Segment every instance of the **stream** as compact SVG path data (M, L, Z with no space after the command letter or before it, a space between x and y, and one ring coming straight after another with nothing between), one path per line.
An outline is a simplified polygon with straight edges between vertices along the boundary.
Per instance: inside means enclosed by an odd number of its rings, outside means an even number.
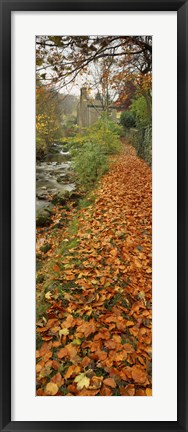
M62 197L68 192L74 191L76 187L72 180L73 174L71 167L71 156L69 152L64 150L61 144L54 144L54 152L46 156L45 161L37 161L36 166L36 216L37 226L41 226L45 225L45 221L48 223L50 220L50 215L52 211L53 205L49 200L49 196L56 196Z

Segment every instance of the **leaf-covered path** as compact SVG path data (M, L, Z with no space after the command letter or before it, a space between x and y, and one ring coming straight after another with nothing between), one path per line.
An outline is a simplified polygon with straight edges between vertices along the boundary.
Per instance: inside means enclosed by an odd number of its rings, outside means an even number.
M151 197L151 171L143 160L139 159L132 148L126 144L123 154L117 157L110 170L101 180L97 189L88 199L88 206L77 211L69 227L60 234L52 257L50 250L48 264L51 270L54 289L46 292L46 300L49 304L46 314L47 319L37 324L38 347L37 354L37 395L65 395L140 396L151 396L151 390L151 279L151 220L152 216Z

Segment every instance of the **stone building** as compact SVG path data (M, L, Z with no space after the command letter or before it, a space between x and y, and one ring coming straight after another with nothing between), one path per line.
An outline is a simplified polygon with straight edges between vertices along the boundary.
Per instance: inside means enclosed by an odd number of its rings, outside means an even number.
M86 86L81 88L80 100L78 105L77 114L77 122L79 126L84 127L88 127L90 126L97 121L104 109L100 100L96 95L95 99L89 97ZM118 121L119 117L116 107L111 106L110 109L111 114L112 118L114 121Z

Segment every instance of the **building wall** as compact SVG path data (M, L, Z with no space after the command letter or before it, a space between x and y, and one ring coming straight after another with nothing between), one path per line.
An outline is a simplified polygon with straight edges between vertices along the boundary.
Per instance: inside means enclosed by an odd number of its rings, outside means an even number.
M87 90L84 86L81 90L80 100L78 105L77 118L77 122L79 126L84 127L88 127L90 126L97 121L99 117L103 110L100 101L97 100L95 101L90 100L87 94ZM117 114L117 110L114 107L111 111L113 121L118 121Z

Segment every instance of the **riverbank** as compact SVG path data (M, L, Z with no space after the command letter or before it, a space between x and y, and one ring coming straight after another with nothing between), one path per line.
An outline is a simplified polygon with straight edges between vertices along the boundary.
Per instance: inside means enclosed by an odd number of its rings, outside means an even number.
M108 395L147 396L151 395L151 171L145 163L136 156L134 150L126 144L123 154L119 155L107 174L100 180L97 189L84 198L77 206L73 200L67 208L56 207L51 228L38 230L37 251L43 264L38 271L37 279L37 395ZM49 249L40 250L49 242Z

